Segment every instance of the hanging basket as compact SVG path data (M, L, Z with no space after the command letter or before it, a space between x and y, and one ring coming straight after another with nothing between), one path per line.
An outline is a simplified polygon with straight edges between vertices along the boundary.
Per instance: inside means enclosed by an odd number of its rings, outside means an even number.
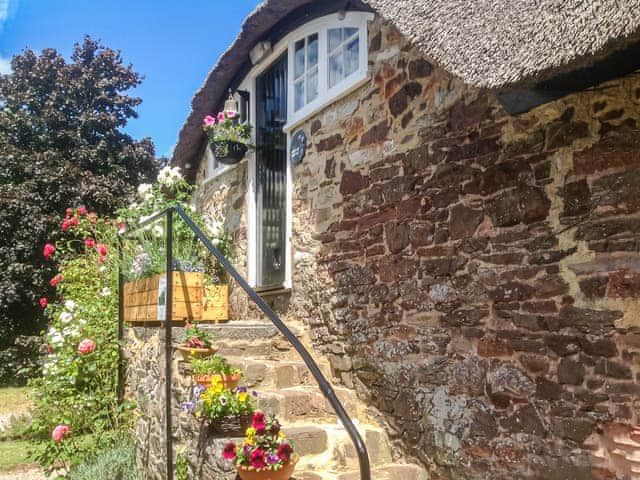
M233 416L226 416L209 422L209 429L212 434L219 436L239 437L244 436L246 431L251 426L253 417L252 413L247 415Z
M233 141L217 141L209 143L209 147L218 162L227 165L233 165L239 163L245 156L248 150L247 144Z
M284 465L278 470L264 470L258 471L250 467L240 465L236 465L237 472L241 480L289 480L293 474L296 465L300 457L296 455L288 463Z

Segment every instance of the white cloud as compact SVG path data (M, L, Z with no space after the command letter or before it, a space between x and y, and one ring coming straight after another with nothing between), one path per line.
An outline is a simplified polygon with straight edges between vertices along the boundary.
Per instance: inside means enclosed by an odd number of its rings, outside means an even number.
M10 1L8 0L0 0L0 24L2 24L8 19L9 15L9 7Z
M0 57L0 74L7 74L11 73L12 69L11 68L11 60L7 58L4 58Z
M0 0L0 33L2 30L4 25L10 18L14 17L17 9L19 0Z

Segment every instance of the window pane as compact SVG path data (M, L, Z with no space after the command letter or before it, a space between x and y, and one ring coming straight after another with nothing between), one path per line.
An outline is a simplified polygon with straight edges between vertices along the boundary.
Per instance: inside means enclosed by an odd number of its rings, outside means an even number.
M297 111L305 105L304 96L304 79L296 83L294 87L294 110Z
M328 53L332 52L337 47L342 43L342 28L335 29L328 29Z
M358 32L358 29L356 28L344 28L343 39L343 40L347 40Z
M294 54L294 78L296 79L300 77L304 73L305 69L305 40L301 40L295 43Z
M329 87L332 87L341 81L343 77L343 55L341 51L329 57L329 66L328 73Z
M318 61L318 34L313 35L309 36L307 41L308 43L307 48L308 50L307 67L310 68L316 65Z
M346 77L358 70L359 56L359 38L357 37L345 46L344 55L344 77Z
M318 70L317 68L307 75L307 92L306 99L307 103L311 102L317 97L318 93Z

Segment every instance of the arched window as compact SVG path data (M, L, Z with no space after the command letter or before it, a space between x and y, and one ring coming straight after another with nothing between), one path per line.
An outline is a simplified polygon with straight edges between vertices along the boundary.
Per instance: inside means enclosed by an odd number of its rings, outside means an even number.
M288 125L295 122L324 106L366 78L367 74L367 22L373 19L373 14L364 12L348 12L341 14L333 14L312 21L297 30L291 35L288 45L289 72Z

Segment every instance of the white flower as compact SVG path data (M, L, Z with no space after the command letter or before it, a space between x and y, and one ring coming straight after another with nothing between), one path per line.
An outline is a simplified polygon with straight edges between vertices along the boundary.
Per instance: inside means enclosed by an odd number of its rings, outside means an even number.
M67 324L68 323L73 319L73 315L69 312L65 312L67 311L60 313L60 320L63 324Z
M111 295L111 290L109 287L105 287L101 290L100 294L101 296L106 297Z
M190 206L189 204L189 210L192 212L196 212L196 208L195 206L191 204Z
M214 238L212 239L212 243L214 246L218 246L220 243L220 239L218 238Z
M164 234L164 228L160 225L155 225L152 230L153 230L153 234L158 238L162 237Z
M157 177L157 181L162 185L171 186L178 181L182 179L182 175L180 173L180 167L176 167L164 166L160 171Z
M78 322L80 325L84 325L88 323L87 322L85 319L82 319L78 320Z
M57 333L53 335L50 340L53 345L60 345L64 342L64 338L63 337L60 333Z
M129 209L134 210L138 209L140 207L138 203L137 202L133 202L129 205Z
M104 266L99 267L99 272L102 273L106 271L107 269L107 267L103 265Z
M138 186L137 191L139 197L145 200L147 199L147 194L151 192L152 186L151 184L143 183Z
M64 304L65 308L71 312L75 309L76 305L76 303L72 300L66 300Z

